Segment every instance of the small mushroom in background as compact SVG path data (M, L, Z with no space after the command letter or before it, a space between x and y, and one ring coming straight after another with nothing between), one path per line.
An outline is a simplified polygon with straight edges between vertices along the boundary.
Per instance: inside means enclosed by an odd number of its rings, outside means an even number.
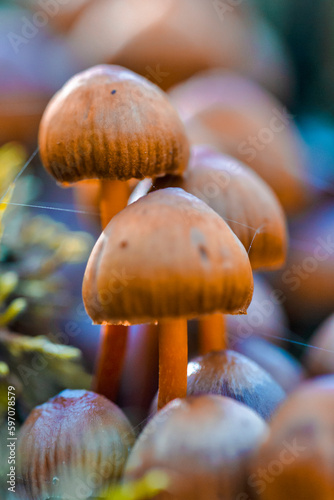
M223 67L248 70L250 60L255 53L258 57L258 43L254 39L254 26L252 16L253 8L243 2L233 6L223 21L219 7L204 0L154 0L112 0L103 0L87 9L69 32L67 39L70 48L83 65L87 66L103 62L122 65L149 78L164 89L189 77L199 71L214 67Z
M270 429L270 434L268 438L262 445L250 465L249 470L248 484L251 492L251 498L258 500L280 500L284 498L298 500L328 500L334 498L334 447L333 443L334 429L334 376L328 376L312 382L307 382L289 397L274 417Z
M301 384L305 377L305 372L301 364L288 352L284 349L271 343L260 337L252 336L233 345L234 350L242 354L255 362L267 372L283 389L287 393L289 393L297 388Z
M43 500L47 498L91 498L107 488L121 477L129 454L135 440L134 431L122 411L114 404L105 398L92 392L80 390L73 391L65 390L47 402L35 408L26 420L19 433L17 453L18 463L18 487L20 498L28 500Z
M98 179L100 183L100 212L102 227L105 228L111 218L126 205L129 194L129 187L126 181L132 178L137 178L174 172L180 174L187 167L189 148L183 124L165 94L157 87L144 78L122 67L104 65L95 67L78 74L69 80L59 92L52 98L45 111L40 125L39 138L40 154L44 167L62 185L85 180ZM117 394L126 348L127 328L123 326L105 326L103 332L95 380L93 388L97 392L115 400Z
M234 313L245 313L252 297L253 281L250 263L245 249L226 223L203 202L180 189L171 188L148 194L131 204L111 220L95 246L88 262L83 283L83 299L87 312L96 324L136 324L159 321L159 409L175 397L185 397L187 389L187 319L217 312ZM109 290L110 282L114 280L115 274L123 276L123 282L114 295Z
M193 500L204 500L220 498L227 500L234 500L245 491L248 464L255 451L267 436L268 428L263 419L245 405L221 396L208 395L175 400L170 403L149 422L137 441L131 453L125 469L125 480L138 479L151 470L158 469L166 472L169 481L165 493L159 494L158 499Z
M273 96L255 83L243 77L224 70L215 70L197 75L170 90L171 99L184 121L191 141L196 144L206 142L247 164L268 183L277 195L284 209L289 215L297 212L304 208L310 197L305 169L306 157L306 147L291 117L281 103Z
M334 374L334 314L333 314L323 322L318 328L310 339L309 342L309 346L306 351L304 358L304 364L309 374L314 377L315 376L330 374Z
M233 158L217 152L205 146L193 146L189 167L181 177L173 176L162 177L151 180L147 179L138 184L130 198L129 203L150 191L154 191L167 187L179 187L196 196L204 202L226 221L243 245L248 253L253 270L262 269L274 269L282 266L285 260L287 244L286 223L284 214L279 202L270 187L252 170ZM219 350L227 347L227 335L225 330L224 319L220 313L199 319L200 343L200 352L204 354L213 350Z
M253 4L239 2L228 6L218 3L209 3L205 0L156 0L153 5L150 0L101 0L90 5L72 27L68 35L68 44L84 66L105 62L119 64L147 77L166 90L172 85L188 78L199 71L217 67L232 68L250 76L284 99L289 99L294 89L294 74L290 58L276 30L259 13ZM94 35L99 32L99 39Z

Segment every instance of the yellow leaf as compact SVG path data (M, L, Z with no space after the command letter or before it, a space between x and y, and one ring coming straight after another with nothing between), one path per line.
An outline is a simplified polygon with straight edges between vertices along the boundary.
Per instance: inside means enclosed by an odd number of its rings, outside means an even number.
M22 166L26 160L26 153L23 147L18 144L14 143L9 143L0 147L0 199L7 190L10 185L14 181Z
M14 189L14 184L11 184L7 192L0 202L0 240L2 236L4 228L4 216L10 202Z

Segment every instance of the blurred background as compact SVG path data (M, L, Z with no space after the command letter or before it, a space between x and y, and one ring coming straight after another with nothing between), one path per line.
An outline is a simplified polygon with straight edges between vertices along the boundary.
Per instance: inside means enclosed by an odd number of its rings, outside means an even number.
M168 92L178 107L194 142L208 142L225 151L237 154L243 137L248 142L251 130L261 140L261 131L268 130L271 116L280 113L288 123L283 135L255 144L259 161L249 162L275 190L287 212L290 236L288 261L284 269L256 277L255 297L249 316L230 324L231 331L259 335L302 359L315 331L334 311L334 3L329 0L207 0L9 0L0 2L0 195L1 246L0 261L0 361L3 380L14 379L21 388L20 410L23 419L30 408L67 387L89 386L99 339L99 327L93 327L82 306L81 281L89 253L99 233L98 188L94 183L66 189L59 186L45 173L38 156L37 143L39 121L49 99L75 73L96 64L107 63L123 65L143 75ZM193 98L184 81L201 82L203 109L209 110L206 75L221 75L225 95L218 97L233 118L225 130L219 119L226 123L225 114L215 120L198 118L196 88ZM241 120L235 136L231 137L235 117ZM240 100L244 103L241 111L237 108ZM289 144L293 142L295 150L291 153ZM247 163L247 157L238 156Z

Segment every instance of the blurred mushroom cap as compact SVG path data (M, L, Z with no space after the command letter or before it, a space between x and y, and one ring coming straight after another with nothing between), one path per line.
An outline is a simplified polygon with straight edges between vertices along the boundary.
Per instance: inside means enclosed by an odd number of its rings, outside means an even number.
M224 12L218 2L208 2L204 0L146 0L104 0L86 10L70 32L68 38L69 47L78 55L84 65L91 65L104 62L122 65L150 79L164 89L191 76L199 71L215 67L247 69L250 58L258 53L250 7L242 2L228 7L228 13ZM98 31L99 37L94 36Z
M292 118L282 104L274 97L255 83L245 78L224 70L216 70L197 75L170 90L171 97L185 122L188 134L193 143L203 143L203 136L205 141L245 163L258 173L272 188L276 193L285 210L290 213L295 212L303 208L308 200L309 194L306 184L305 164L306 158L305 146L293 122Z
M121 410L111 402L102 396L83 390L66 390L33 410L21 429L18 440L18 463L20 496L30 500L42 500L49 497L70 498L77 498L79 488L81 492L81 498L88 498L93 491L97 492L107 487L121 476L124 467L135 438L131 425Z
M250 263L245 249L226 223L202 201L178 188L170 188L151 193L130 205L114 217L100 237L93 250L87 265L83 283L83 298L87 312L95 323L142 323L177 317L189 318L218 311L229 313L245 313L252 297L253 281Z
M189 166L182 176L171 176L156 178L151 181L147 179L140 183L131 196L130 201L134 201L147 192L169 187L179 187L201 199L225 220L242 243L248 253L253 270L261 268L278 268L284 263L286 254L287 237L285 217L281 206L275 194L267 184L251 169L234 158L222 154L207 146L193 146Z
M264 421L254 412L242 404L225 397L209 395L175 400L169 404L152 419L141 434L130 456L125 473L125 479L142 477L147 471L157 468L165 471L170 480L166 493L160 498L203 500L216 498L235 499L242 492L245 485L245 473L246 465L254 451L267 435L267 427Z
M326 500L334 497L334 478L333 474L334 460L333 446L334 426L334 377L330 376L313 382L308 382L304 384L288 398L273 418L269 438L262 445L250 468L250 481L257 498L261 500L278 500L284 498L292 498L296 500Z

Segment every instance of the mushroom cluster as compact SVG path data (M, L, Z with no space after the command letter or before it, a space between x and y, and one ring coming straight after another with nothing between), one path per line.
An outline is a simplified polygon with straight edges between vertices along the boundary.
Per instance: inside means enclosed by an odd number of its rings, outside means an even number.
M163 477L154 498L183 500L246 499L255 494L264 499L284 498L279 484L270 497L255 489L250 475L256 460L268 460L276 450L276 429L288 440L292 398L285 402L286 396L305 377L299 364L282 349L258 337L241 338L224 315L246 315L253 297L254 271L279 269L285 262L288 244L287 227L283 206L292 211L308 200L303 181L297 178L300 141L296 131L286 125L282 137L254 162L243 163L235 148L242 132L252 130L268 118L268 109L276 102L236 77L219 75L200 77L171 92L171 98L145 78L121 66L105 65L91 68L73 77L52 99L44 112L39 131L40 156L44 167L61 186L76 185L79 194L93 194L94 204L99 206L102 231L90 255L83 278L82 295L85 309L92 322L103 327L92 391L65 391L34 409L22 427L19 437L20 496L28 500L97 498L117 498L115 484L121 480L129 491L155 470ZM130 405L146 407L148 423L136 441L136 429L124 413ZM177 18L177 7L165 6L169 30ZM314 426L332 420L320 411L314 411ZM252 108L244 110L241 96L248 91L254 100ZM230 78L235 78L235 94L225 95L224 87ZM137 38L128 40L118 58L124 59ZM190 142L188 134L194 127L202 140ZM323 492L331 491L332 485L319 475ZM154 398L155 365L158 369L158 392ZM307 466L318 472L316 461L308 458ZM165 27L166 19L161 17L155 28ZM291 484L290 470L281 485ZM330 390L326 384L319 392L325 396ZM127 405L122 404L125 380ZM145 27L138 27L139 40ZM268 154L274 161L266 166Z

